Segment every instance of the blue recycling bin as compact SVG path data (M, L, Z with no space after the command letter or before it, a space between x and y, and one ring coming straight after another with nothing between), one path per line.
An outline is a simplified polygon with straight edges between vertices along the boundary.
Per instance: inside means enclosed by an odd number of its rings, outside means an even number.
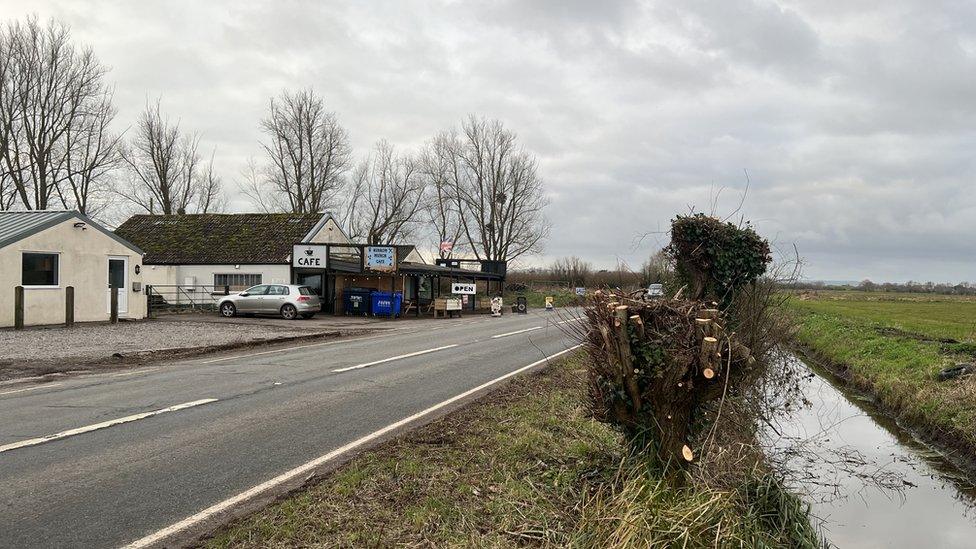
M345 315L366 315L370 313L371 297L371 290L360 288L348 288L343 291L344 311Z
M395 292L373 291L371 294L371 311L374 316L399 316L402 304L402 292Z

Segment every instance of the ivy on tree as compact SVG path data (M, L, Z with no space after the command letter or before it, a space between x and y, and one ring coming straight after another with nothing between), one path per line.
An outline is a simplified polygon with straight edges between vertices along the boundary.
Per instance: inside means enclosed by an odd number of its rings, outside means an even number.
M671 242L666 251L674 261L679 275L687 285L690 299L715 301L727 305L739 288L756 281L765 271L772 258L768 242L757 234L748 222L743 227L700 213L683 216L678 216L672 221Z

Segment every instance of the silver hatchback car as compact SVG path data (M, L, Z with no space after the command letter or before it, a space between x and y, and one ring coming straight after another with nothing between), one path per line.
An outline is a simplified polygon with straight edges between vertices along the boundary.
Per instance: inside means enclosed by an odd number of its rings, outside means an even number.
M321 310L321 303L318 295L308 286L276 284L264 284L251 287L241 292L223 297L218 302L218 310L220 315L226 317L232 317L238 314L275 314L289 320L301 317L310 318Z

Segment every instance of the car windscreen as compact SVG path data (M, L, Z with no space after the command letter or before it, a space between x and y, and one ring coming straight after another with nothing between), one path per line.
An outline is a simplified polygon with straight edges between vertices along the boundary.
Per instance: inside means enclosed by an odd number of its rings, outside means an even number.
M299 287L299 293L302 295L316 295L313 289L311 288L306 286L303 286Z

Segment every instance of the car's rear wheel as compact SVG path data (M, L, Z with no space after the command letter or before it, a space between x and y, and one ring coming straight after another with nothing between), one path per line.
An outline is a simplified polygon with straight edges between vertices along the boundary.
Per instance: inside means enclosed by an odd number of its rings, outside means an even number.
M226 317L234 317L236 314L236 307L233 303L227 302L220 305L220 312L221 316Z
M293 305L289 304L285 304L280 308L280 313L283 318L287 320L292 320L298 317L298 313L297 308Z

